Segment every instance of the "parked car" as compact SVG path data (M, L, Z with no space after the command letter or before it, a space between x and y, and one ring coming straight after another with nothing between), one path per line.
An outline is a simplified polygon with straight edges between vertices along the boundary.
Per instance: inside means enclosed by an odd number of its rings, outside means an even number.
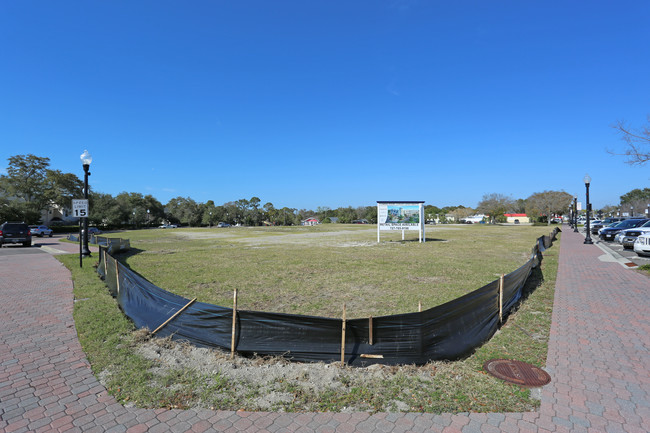
M629 229L624 230L619 233L621 236L621 243L624 249L632 249L637 238L641 235L645 233L650 233L650 219L647 222L640 226L635 228Z
M621 221L613 226L601 229L599 235L600 239L606 241L613 241L616 235L623 230L638 227L650 220L646 219L627 219L622 221Z
M601 220L593 220L591 221L590 222L590 230L593 235L594 233L593 227L601 223ZM585 224L585 231L586 229L586 222Z
M633 246L634 251L640 256L650 256L650 233L645 233L638 236Z
M4 222L0 227L0 248L6 244L16 244L20 243L26 247L30 247L32 244L32 235L28 225L21 222Z
M608 217L603 220L599 221L596 221L590 225L591 231L591 233L595 235L599 234L599 230L613 223L623 221L621 220L627 219L624 217Z
M227 223L223 222L219 222L217 225L218 229L219 228L231 227L231 225Z
M624 235L624 231L620 231L622 232L617 233L614 238L613 242L618 244L622 244L623 237Z
M88 230L88 234L89 236L101 234L102 232L98 228L94 227L89 227ZM84 231L82 228L82 235Z
M44 225L30 225L29 228L31 232L32 236L44 237L45 236L52 237L53 233L53 230Z

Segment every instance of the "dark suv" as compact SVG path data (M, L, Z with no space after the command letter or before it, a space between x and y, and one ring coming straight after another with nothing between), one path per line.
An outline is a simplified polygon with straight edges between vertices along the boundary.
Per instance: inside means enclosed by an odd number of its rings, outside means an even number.
M6 244L13 244L22 243L23 246L28 247L32 246L32 234L27 224L19 222L4 222L0 227L0 248Z
M625 217L608 217L603 220L590 226L591 230L591 233L595 235L599 234L599 230L604 227L606 227L613 223L619 222L629 218Z
M628 229L635 228L640 226L646 223L650 219L627 219L620 222L613 226L603 228L599 234L600 239L606 241L613 241L617 234L623 230Z

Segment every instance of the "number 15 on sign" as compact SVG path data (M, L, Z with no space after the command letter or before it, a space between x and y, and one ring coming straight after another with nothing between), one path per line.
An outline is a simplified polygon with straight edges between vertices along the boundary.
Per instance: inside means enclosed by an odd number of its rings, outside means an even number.
M88 217L88 200L86 199L74 199L72 200L72 204L73 216L76 217Z

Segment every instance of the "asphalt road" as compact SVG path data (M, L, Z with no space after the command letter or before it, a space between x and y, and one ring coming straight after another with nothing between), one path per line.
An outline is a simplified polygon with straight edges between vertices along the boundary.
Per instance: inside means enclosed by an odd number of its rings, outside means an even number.
M19 255L40 254L44 253L55 254L60 254L79 253L79 245L74 243L60 242L60 239L64 239L68 235L59 234L52 237L32 237L32 247L24 247L20 244L15 245L11 244L4 245L0 250L0 257L5 256ZM97 247L91 247L91 251L93 252L97 251Z
M643 265L650 264L650 257L643 257L639 256L631 249L624 249L622 245L615 242L610 242L601 240L597 235L591 235L592 242L597 245L611 253L615 256L617 255L639 266ZM584 235L584 229L580 227L580 233ZM570 229L567 226L566 229Z
M632 249L624 249L622 245L614 242L608 242L600 240L596 237L591 239L598 243L602 246L604 246L614 252L634 263L639 266L643 265L650 264L650 257L641 257L636 254Z

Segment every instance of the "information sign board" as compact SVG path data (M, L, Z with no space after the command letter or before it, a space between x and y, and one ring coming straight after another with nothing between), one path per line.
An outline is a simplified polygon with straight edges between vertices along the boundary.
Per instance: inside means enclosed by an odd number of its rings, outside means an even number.
M415 230L419 231L419 236L421 243L424 239L424 202L416 201L391 202L385 201L377 201L378 225L378 242L380 238L379 232L385 230L393 231L398 230L403 232L407 230Z

